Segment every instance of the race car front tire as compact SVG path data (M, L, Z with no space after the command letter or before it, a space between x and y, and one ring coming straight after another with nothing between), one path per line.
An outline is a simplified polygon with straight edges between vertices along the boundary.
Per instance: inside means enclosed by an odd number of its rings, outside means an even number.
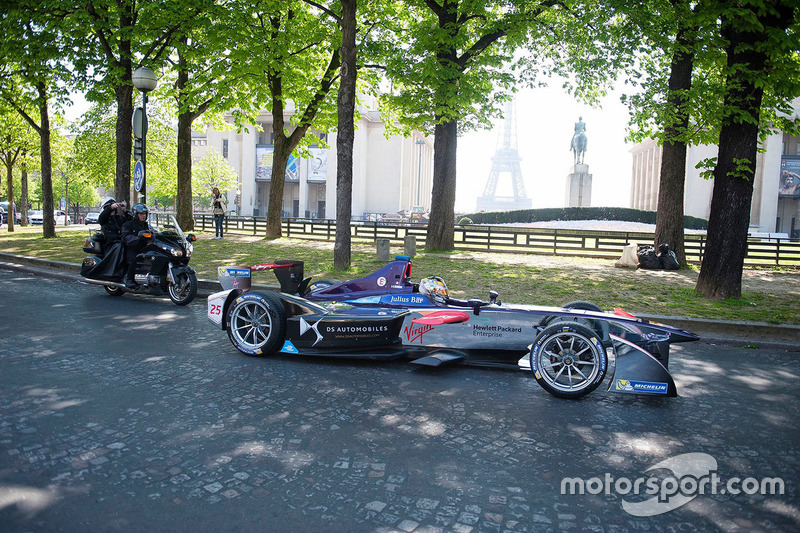
M226 327L230 341L242 353L253 356L268 355L273 353L282 347L286 334L286 312L281 299L278 295L270 292L248 292L240 296L232 303L226 319Z
M533 345L531 353L531 368L538 384L548 392L559 398L578 398L588 394L598 387L603 380L607 370L608 360L605 348L595 332L583 325L572 322L556 322L540 332Z

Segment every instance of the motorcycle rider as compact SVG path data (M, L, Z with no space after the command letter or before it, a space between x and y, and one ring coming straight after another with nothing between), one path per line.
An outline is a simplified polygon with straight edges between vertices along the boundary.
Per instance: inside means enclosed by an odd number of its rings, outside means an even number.
M106 246L104 246L104 250L108 250L110 245L121 240L123 224L133 218L127 210L125 201L117 202L113 197L109 197L104 201L102 211L98 217L98 222L101 226L101 231L105 237Z
M139 231L151 229L148 220L148 216L149 212L147 206L141 203L137 203L132 207L133 219L126 222L122 228L122 238L125 245L125 250L126 260L128 264L124 282L127 287L132 288L136 287L135 275L137 263L136 257L139 252L146 244L146 239L139 237Z

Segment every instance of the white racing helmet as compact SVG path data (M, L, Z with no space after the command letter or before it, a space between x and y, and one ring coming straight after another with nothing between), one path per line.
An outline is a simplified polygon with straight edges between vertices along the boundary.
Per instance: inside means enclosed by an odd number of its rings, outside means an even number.
M419 286L419 292L422 294L427 296L435 302L442 304L445 304L449 296L449 292L445 282L441 277L435 276L430 276L421 280Z

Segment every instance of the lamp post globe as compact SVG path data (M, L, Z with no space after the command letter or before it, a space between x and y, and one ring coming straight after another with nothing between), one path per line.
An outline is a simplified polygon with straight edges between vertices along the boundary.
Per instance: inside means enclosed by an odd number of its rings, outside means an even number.
M135 87L143 93L143 106L142 110L144 124L142 130L141 145L142 143L141 158L142 173L141 185L138 190L140 194L140 201L146 204L146 148L147 114L146 105L148 101L147 93L155 89L158 82L155 74L152 69L143 66L136 69L132 75L132 82Z
M135 87L144 93L148 93L156 88L158 82L155 73L149 67L140 67L132 74L132 82Z

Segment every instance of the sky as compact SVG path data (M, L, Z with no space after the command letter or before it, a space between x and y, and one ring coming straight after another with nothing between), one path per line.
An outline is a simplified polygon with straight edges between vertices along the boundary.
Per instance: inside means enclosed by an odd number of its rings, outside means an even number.
M628 109L619 102L619 93L612 93L601 101L600 107L595 108L577 101L559 86L521 90L516 97L517 148L521 159L520 165L527 194L532 201L532 208L564 206L566 180L573 163L573 153L569 150L575 122L581 117L586 124L587 148L584 161L592 175L592 207L629 207L632 158L630 151L632 145L625 142ZM494 129L466 134L458 140L457 169L456 212L463 213L476 211L477 196L482 195L492 167L491 159L503 140L504 122L499 119ZM80 94L72 94L73 106L66 111L67 119L74 120L87 110L89 105ZM497 196L513 196L509 174L505 173L499 176Z
M602 100L601 107L595 108L577 101L560 87L546 87L521 91L516 99L517 149L521 159L520 166L527 194L532 201L532 208L564 206L566 179L572 168L573 158L570 145L575 123L581 116L586 124L587 148L584 161L592 177L592 207L628 207L632 165L631 144L625 142L628 112L615 92ZM475 211L478 196L482 195L492 167L491 158L502 143L505 124L500 120L492 131L471 132L458 140L457 171L456 212ZM504 173L499 176L497 196L513 196L509 173Z

